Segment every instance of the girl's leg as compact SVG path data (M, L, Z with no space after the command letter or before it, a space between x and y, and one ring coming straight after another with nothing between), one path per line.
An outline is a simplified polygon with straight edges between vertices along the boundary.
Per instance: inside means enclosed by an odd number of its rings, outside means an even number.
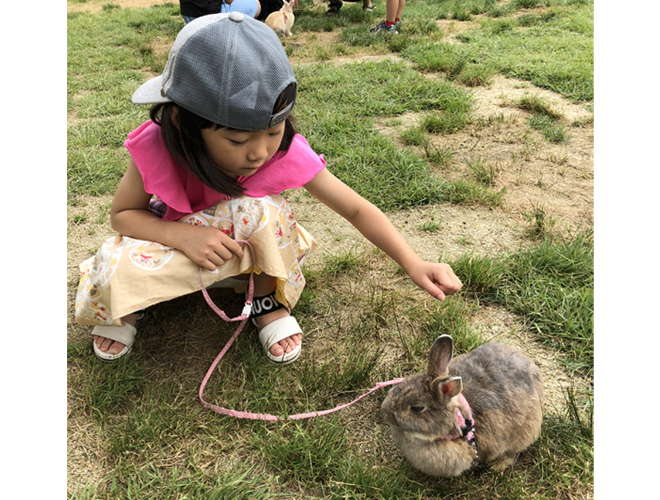
M263 273L255 276L254 287L254 297L263 297L275 291L276 287L276 279ZM302 341L302 334L298 333L284 339L271 347L270 352L273 356L280 357L289 352L293 351ZM271 322L290 315L286 308L282 308L256 318L258 328L261 329Z
M255 280L254 297L260 297L265 296L275 291L276 285L276 279L262 273L255 276ZM284 339L270 348L270 352L275 356L279 357L286 353L290 352L303 341L300 333ZM120 342L94 335L93 340L101 351L114 355L119 353L126 347ZM261 329L271 322L289 315L288 311L283 308L256 318L259 329ZM139 314L135 313L122 318L122 323L127 323L134 326L139 318Z

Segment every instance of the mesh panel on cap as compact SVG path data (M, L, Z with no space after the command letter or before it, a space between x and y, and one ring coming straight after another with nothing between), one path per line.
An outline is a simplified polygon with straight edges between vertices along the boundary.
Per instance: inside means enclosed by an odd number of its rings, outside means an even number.
M220 19L227 17L227 14L217 14L204 16L197 18L192 22L185 25L178 34L171 48L167 62L163 72L164 84L164 91L167 93L171 84L172 70L176 63L177 57L183 45L200 30L212 23L216 22Z
M172 76L167 93L168 97L190 111L216 123L238 129L257 130L268 128L274 105L279 95L295 78L277 35L266 24L245 17L240 23L227 19L206 24L187 37L181 45L175 60Z

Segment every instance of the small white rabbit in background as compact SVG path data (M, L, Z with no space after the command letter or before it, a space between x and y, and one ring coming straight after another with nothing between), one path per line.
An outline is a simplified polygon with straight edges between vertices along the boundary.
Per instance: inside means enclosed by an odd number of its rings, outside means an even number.
M290 1L284 0L282 8L278 11L272 13L265 19L265 23L279 35L292 36L291 29L294 23L295 17L293 13L294 0Z

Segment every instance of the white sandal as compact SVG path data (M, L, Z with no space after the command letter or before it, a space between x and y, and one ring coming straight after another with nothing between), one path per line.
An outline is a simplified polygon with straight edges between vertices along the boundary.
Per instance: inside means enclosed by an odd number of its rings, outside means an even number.
M122 326L95 326L92 331L92 335L101 337L122 343L125 347L122 351L116 354L112 354L100 350L94 340L92 342L95 355L103 361L114 361L128 354L132 349L137 331L136 327L125 322Z
M286 352L280 356L275 356L270 352L270 348L280 341L296 334L301 334L302 330L294 316L288 316L273 321L259 330L259 339L266 355L268 359L278 364L288 364L296 360L300 356L302 344L298 344L291 352ZM258 328L256 317L264 315L281 308L285 308L290 313L289 309L275 300L275 294L272 293L266 296L253 298L252 305L253 303L251 316L253 324Z
M302 331L297 321L292 315L275 320L268 324L259 331L259 339L264 349L266 356L272 361L279 364L287 364L296 360L299 356L301 352L301 344L299 344L290 352L286 352L280 356L274 356L270 351L271 347L280 341L291 336L302 332Z

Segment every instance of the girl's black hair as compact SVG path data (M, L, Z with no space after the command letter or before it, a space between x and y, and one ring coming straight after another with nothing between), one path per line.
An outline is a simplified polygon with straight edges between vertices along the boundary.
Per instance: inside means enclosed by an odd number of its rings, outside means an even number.
M217 129L222 127L185 109L172 102L155 104L150 110L150 119L161 127L162 136L169 152L177 164L193 174L203 183L216 191L231 196L238 196L244 193L244 188L232 178L219 170L208 154L201 134L201 130L210 128ZM290 115L286 118L284 134L278 151L287 151L297 131L297 126L294 118ZM273 114L282 110L295 99L296 93L295 84L290 84L280 95L274 106ZM173 112L177 110L175 119Z

